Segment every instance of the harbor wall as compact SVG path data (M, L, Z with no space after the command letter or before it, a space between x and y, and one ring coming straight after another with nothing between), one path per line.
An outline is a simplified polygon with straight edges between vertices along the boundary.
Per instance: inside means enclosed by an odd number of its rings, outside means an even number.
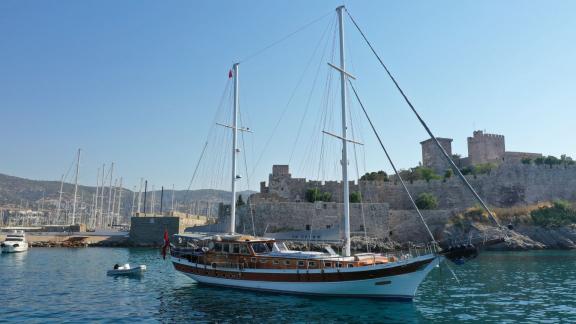
M159 246L163 244L164 231L167 230L169 235L183 233L186 228L198 225L203 225L207 223L207 219L203 216L189 217L158 216L158 217L131 217L130 238L131 243L135 245L146 245Z

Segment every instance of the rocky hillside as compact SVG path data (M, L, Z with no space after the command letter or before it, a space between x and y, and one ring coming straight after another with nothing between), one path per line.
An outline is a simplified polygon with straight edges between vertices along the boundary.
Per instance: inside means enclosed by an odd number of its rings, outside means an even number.
M0 174L0 207L5 206L27 206L32 209L39 207L44 196L44 207L49 208L54 202L58 200L60 187L60 182L56 181L49 181L33 180ZM220 190L203 189L190 191L182 190L175 190L175 201L181 205L189 205L192 201L213 202L228 202L231 197L231 192ZM89 186L79 186L78 193L78 197L87 204L91 204L96 188ZM74 185L70 183L64 183L63 192L63 201L71 201L74 189ZM123 206L131 206L133 194L132 190L123 189L122 194ZM165 190L164 193L165 205L171 201L172 190ZM254 192L248 191L240 192L245 198ZM156 201L160 201L160 192L158 189L155 193ZM153 192L148 192L149 200ZM107 197L107 190L104 195Z

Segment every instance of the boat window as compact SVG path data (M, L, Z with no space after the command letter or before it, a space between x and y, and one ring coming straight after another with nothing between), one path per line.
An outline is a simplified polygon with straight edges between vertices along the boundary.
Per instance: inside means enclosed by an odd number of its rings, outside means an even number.
M337 261L336 265L338 268L342 267L342 263L338 262Z
M279 263L279 260L273 260L273 264L276 265L280 264Z
M221 252L222 250L222 244L220 243L215 243L214 248L215 251L217 252Z
M253 249L255 253L266 253L270 251L265 243L256 243L252 244L252 249Z
M299 261L298 262L298 266L304 266L305 264L305 262L301 260Z
M240 254L243 254L248 255L249 253L246 245L242 244L244 245L240 245Z
M355 267L353 266L355 265L351 264L346 265L349 267L347 268L350 268Z
M240 245L238 244L234 244L232 245L233 247L233 252L231 253L239 254L240 252Z
M267 263L267 259L260 259L260 263Z
M251 260L252 263L256 263L256 258L252 257Z
M222 245L222 252L227 253L229 252L229 244L225 243L223 244Z
M17 238L8 238L4 241L14 241L19 242L23 241L23 239Z
M284 260L284 264L286 265L290 265L291 263L291 261L289 260Z
M332 263L330 262L325 262L324 265L326 267L332 267Z
M316 262L308 262L308 267L316 267Z

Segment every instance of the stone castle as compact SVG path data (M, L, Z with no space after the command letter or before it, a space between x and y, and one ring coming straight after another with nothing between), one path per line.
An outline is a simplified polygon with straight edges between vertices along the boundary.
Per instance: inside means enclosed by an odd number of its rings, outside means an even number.
M521 163L521 159L541 157L540 153L509 152L505 150L504 136L476 131L468 140L468 157L460 158L456 162L461 168L486 163L492 163L499 166L487 174L466 176L468 180L484 200L491 206L504 207L561 199L576 201L576 166L566 165L547 166ZM246 205L238 210L238 230L245 232L254 231L259 234L277 231L339 228L341 219L342 185L340 181L311 181L304 178L293 178L287 165L273 165L268 182L260 182L260 192L250 197L250 210ZM410 201L401 184L393 179L389 181L350 181L350 192L360 192L364 204L351 204L352 232L361 233L366 229L370 235L380 236L392 233L399 234L397 230L404 222L413 222L417 226L407 227L421 229ZM430 193L437 197L439 205L437 210L425 211L425 218L444 220L455 211L474 206L476 202L468 190L456 176L445 179L427 181L421 180L406 183L410 192L415 197L422 193ZM422 165L432 168L440 175L449 168L437 147L431 140L422 142ZM306 198L306 191L311 188L330 193L332 198L330 202L307 203ZM439 138L440 142L448 154L452 154L451 144L453 139Z
M468 149L468 157L460 158L453 157L455 164L461 168L480 164L491 163L498 165L508 162L511 163L520 163L522 159L527 158L534 159L543 155L539 153L515 152L506 151L505 146L505 137L501 135L484 133L483 131L474 131L472 137L468 137L467 141ZM452 169L442 153L432 139L429 139L420 143L422 148L422 165L432 169L439 174L443 174L445 170ZM452 150L451 146L453 139L449 138L437 138L440 144L449 155L452 156Z

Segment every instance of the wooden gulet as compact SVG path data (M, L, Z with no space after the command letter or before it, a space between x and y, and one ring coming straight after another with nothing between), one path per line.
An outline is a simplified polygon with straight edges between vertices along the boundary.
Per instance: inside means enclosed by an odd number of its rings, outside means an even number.
M347 103L346 83L349 78L354 78L345 70L344 31L344 5L336 8L339 24L340 66L328 64L340 73L342 117L342 134L325 133L341 140L342 144L343 223L343 248L342 255L338 255L330 247L324 252L296 251L288 249L283 243L277 242L273 239L235 234L236 165L237 145L237 131L249 131L237 126L239 88L238 71L239 63L233 64L234 90L234 99L232 125L220 125L232 129L232 174L231 185L232 193L230 226L227 234L190 234L176 235L176 241L171 247L171 260L176 269L199 283L237 288L286 293L357 297L373 297L411 300L415 295L419 285L430 271L439 263L441 258L436 252L433 245L419 254L410 253L390 254L364 253L352 255L350 245L350 218L347 144L360 144L347 138Z

